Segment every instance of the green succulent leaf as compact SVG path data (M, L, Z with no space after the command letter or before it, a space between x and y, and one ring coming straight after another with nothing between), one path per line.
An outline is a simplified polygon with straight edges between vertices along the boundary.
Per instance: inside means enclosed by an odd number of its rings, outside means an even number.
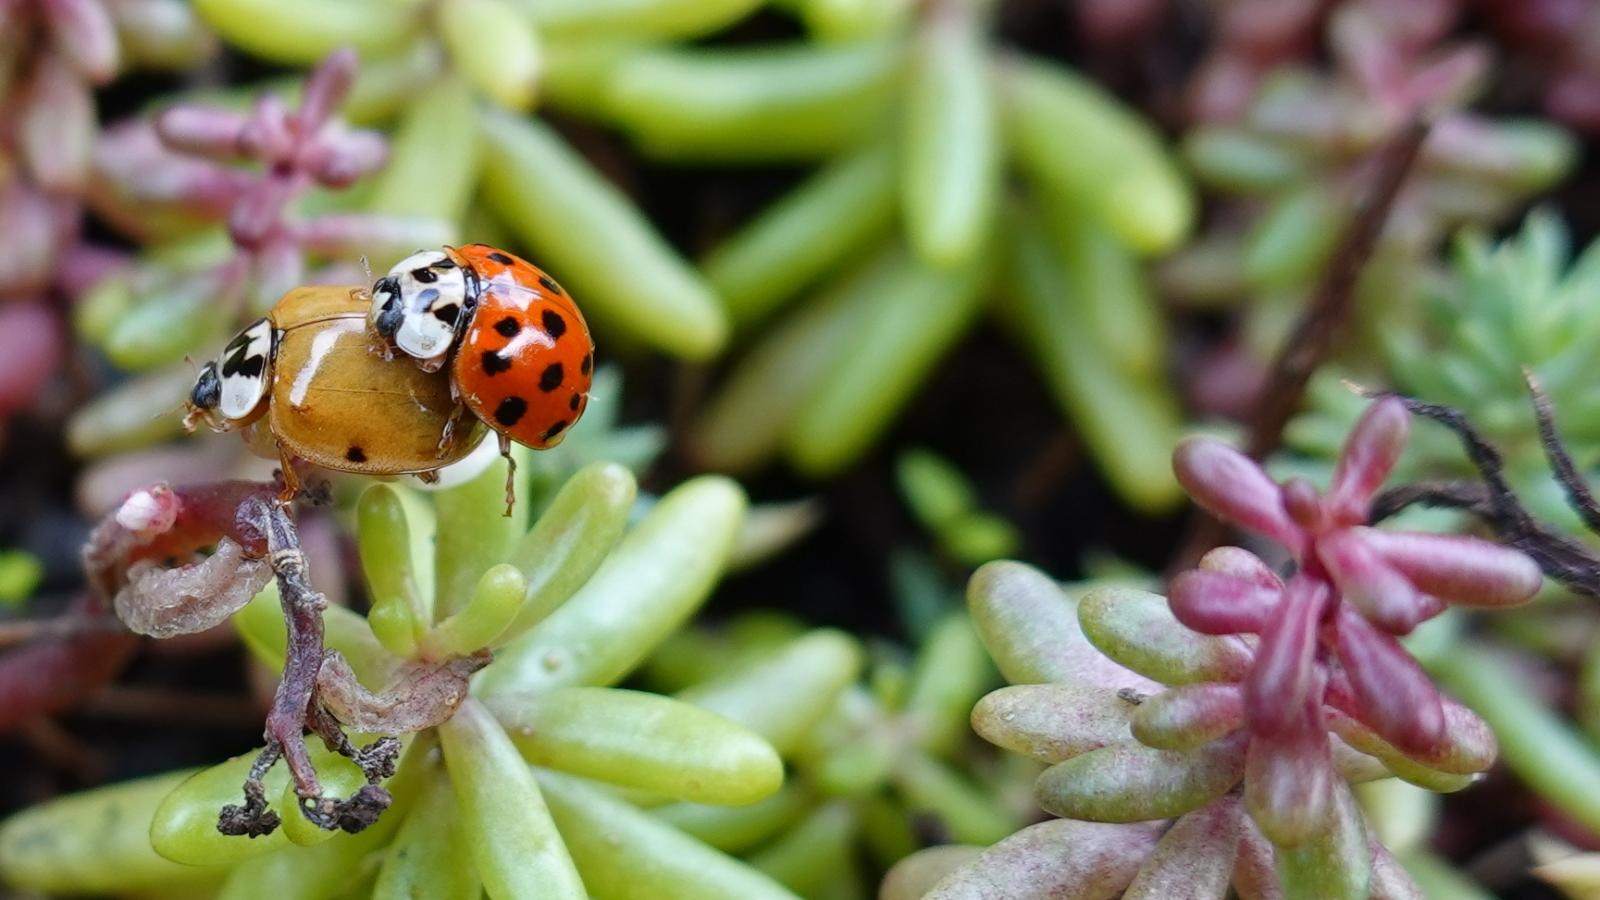
M894 156L886 142L875 142L861 150L837 157L718 246L702 263L707 280L720 296L732 320L741 327L757 322L826 273L860 254L863 248L876 245L889 234L894 218Z
M748 501L733 481L717 476L703 476L686 482L663 497L622 541L576 595L526 634L504 647L495 662L478 675L477 689L484 697L509 692L536 692L564 686L612 684L629 673L704 601L725 565Z
M542 770L538 773L554 817L593 898L608 900L794 900L794 895L755 869L695 839L660 820L573 777Z
M181 864L157 853L151 846L150 824L163 800L195 772L184 770L92 789L31 807L0 823L0 880L19 890L73 894L98 894L200 887L220 881L225 871L219 865Z
M660 794L677 800L738 805L755 802L775 792L783 782L783 765L776 752L759 736L721 716L685 702L653 694L609 688L566 687L540 695L498 694L490 705L526 759L533 764Z
M706 359L720 350L729 327L712 291L619 190L543 123L485 111L480 120L483 138L485 197L498 214L541 257L541 264L576 292L598 324L688 359Z
M977 16L956 4L937 6L924 24L913 53L901 138L901 207L911 246L923 260L937 267L956 267L980 252L992 220L1001 181L1002 149L986 38Z
M532 773L502 728L481 704L469 699L438 731L459 813L460 827L488 896L494 900L510 900L534 896L563 900L582 900L588 895Z

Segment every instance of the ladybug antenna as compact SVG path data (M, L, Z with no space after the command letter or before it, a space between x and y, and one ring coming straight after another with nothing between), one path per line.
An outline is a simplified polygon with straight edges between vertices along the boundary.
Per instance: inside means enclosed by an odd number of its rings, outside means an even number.
M374 281L373 274L368 257L364 254L359 257L360 264L365 276L365 280L369 284Z

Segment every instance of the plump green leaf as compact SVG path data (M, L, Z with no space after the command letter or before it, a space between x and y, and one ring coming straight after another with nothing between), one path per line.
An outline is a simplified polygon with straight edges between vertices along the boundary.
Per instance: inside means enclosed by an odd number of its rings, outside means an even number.
M625 538L577 594L527 634L503 648L495 662L478 675L477 688L485 696L509 692L536 692L564 686L612 684L628 673L703 602L723 569L748 501L733 481L717 476L703 476L686 482L663 497Z
M1240 681L1248 670L1253 656L1243 643L1233 638L1203 635L1189 630L1172 616L1164 597L1136 589L1112 586L1093 589L1084 595L1078 614L1085 636L1105 654L1134 670L1168 684L1186 684L1209 681Z
M726 338L727 321L712 291L619 190L543 123L488 111L480 118L484 137L484 195L495 210L540 258L541 264L579 296L596 324L688 359L704 359L718 352Z
M172 890L218 882L224 873L218 866L180 864L160 855L151 846L150 824L162 800L195 772L185 770L92 789L28 808L0 823L0 881L20 890L68 894L106 894L154 889Z
M1161 751L1131 742L1097 749L1051 767L1036 781L1035 796L1041 807L1062 817L1103 822L1134 822L1170 818L1198 808L1223 795L1240 782L1246 768L1243 736L1189 751Z
M654 817L575 778L543 770L538 774L557 824L582 874L591 896L603 900L795 900L792 894L758 871L689 836Z
M787 438L788 455L799 469L818 478L836 473L864 453L887 428L929 372L962 335L979 313L988 267L980 254L953 270L939 270L920 263L902 250L872 306L865 312L843 346L840 357L796 414Z
M527 590L527 582L520 570L507 562L491 567L480 579L465 607L439 624L428 637L426 643L436 658L467 655L489 646L503 633L521 609Z
M341 0L332 3L319 0L194 0L195 11L232 46L274 62L289 65L312 65L340 47L353 47L365 56L384 56L403 46L421 24L420 2L390 2L386 0Z
M987 741L1046 763L1057 763L1099 748L1127 741L1130 736L1130 717L1135 707L1111 688L1074 684L1023 684L1000 689L983 697L973 709L971 719L974 730Z
M894 157L886 143L876 142L862 150L838 157L766 209L716 248L702 263L706 276L736 324L747 325L759 321L824 274L876 244L888 233L894 220Z
M476 186L479 166L477 111L465 82L457 77L444 76L411 98L390 141L388 162L375 177L366 207L372 212L400 216L429 216L455 223L464 217Z
M660 40L693 38L714 32L744 17L760 5L760 0L516 0L543 32L563 39L595 37Z
M512 550L509 561L518 566L527 581L526 597L517 616L499 638L502 645L516 638L570 598L590 578L623 534L636 494L636 478L625 468L614 463L595 462L577 471L562 486L532 528Z
M968 582L967 599L975 630L1003 675L1014 684L1060 683L1077 687L1130 688L1148 693L1159 688L1154 682L1110 660L1090 643L1079 624L1078 601L1042 572L1019 562L995 561L980 567Z
M741 853L760 845L795 822L805 812L810 800L808 792L786 783L779 791L760 801L742 806L730 806L683 802L667 804L650 809L650 813L698 840L729 853Z
M541 54L538 32L514 0L443 0L435 15L439 36L450 53L452 63L479 92L508 110L526 111L533 105L541 67Z
M1013 59L1004 72L1006 127L1017 163L1041 190L1057 196L1066 204L1096 218L1137 252L1153 254L1171 250L1186 237L1196 215L1193 193L1167 154L1164 142L1151 126L1087 79L1056 65Z
M611 116L650 155L678 159L742 162L813 159L853 147L874 131L890 100L903 55L897 42L882 40L835 47L808 45L648 50L618 65L611 78L608 107Z
M990 52L977 15L957 3L935 7L925 20L914 51L903 115L901 142L901 208L910 243L922 259L938 267L958 266L980 251L993 216L1001 179L1000 127L990 79Z
M481 704L469 699L438 731L459 813L461 831L488 896L494 900L517 900L528 897L581 900L588 894L550 814L533 774L499 724Z
M857 679L862 663L860 645L848 635L834 630L815 630L773 650L751 664L732 670L712 681L689 688L678 695L679 699L727 717L763 736L780 754L791 751L829 710L844 689Z
M783 782L783 765L776 752L761 737L721 716L685 702L643 692L604 688L566 687L540 695L498 694L490 705L525 758L531 763L617 784L651 791L674 799L710 803L747 804L771 795Z
M409 812L385 855L372 895L373 900L479 900L482 889L449 780L443 768L435 762L426 766L415 807Z

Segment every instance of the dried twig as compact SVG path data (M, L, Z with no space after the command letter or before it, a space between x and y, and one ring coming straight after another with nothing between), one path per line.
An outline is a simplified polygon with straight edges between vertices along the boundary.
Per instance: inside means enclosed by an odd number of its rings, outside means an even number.
M1248 427L1245 453L1255 460L1262 460L1281 445L1283 430L1300 404L1310 378L1328 354L1354 303L1355 285L1374 248L1402 187L1429 133L1430 121L1418 116L1386 144L1375 157L1375 180L1342 235L1305 309L1273 363L1266 390ZM1196 509L1175 559L1174 570L1191 567L1204 553L1225 539L1225 526L1215 518Z

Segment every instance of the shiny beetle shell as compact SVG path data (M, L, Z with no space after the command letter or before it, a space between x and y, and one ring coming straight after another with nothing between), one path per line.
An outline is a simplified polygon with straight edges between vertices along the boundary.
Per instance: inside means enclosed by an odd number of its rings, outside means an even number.
M245 417L229 419L198 404L209 373L215 379L214 364L208 365L197 382L191 419L204 416L216 431L250 426L252 447L265 455L298 458L331 470L378 475L430 472L466 457L483 434L472 418L461 416L446 373L427 373L407 358L386 359L372 351L366 320L370 303L348 287L314 286L295 289L278 301L267 318L273 327L270 356L265 367L265 403Z
M557 445L585 410L592 379L594 347L585 321L576 303L554 279L525 260L491 246L476 244L449 250L459 267L471 273L476 287L472 313L449 369L458 396L487 426L517 442L539 450Z

